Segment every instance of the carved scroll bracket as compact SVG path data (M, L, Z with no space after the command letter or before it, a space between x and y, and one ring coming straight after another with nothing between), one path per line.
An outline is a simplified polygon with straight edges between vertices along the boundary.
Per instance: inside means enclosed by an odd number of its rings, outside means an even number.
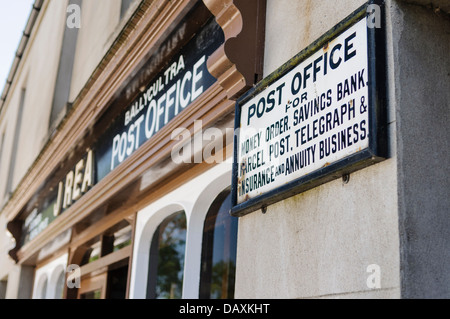
M208 60L208 70L218 81L227 93L229 99L235 100L242 94L262 79L263 67L266 4L266 0L202 0L215 17L217 22L223 30L225 37L225 42Z

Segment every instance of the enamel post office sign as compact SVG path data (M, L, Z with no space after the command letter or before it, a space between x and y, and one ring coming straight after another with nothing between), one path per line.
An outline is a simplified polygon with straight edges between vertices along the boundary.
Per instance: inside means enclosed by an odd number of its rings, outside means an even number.
M359 9L259 84L239 100L236 105L236 113L232 194L233 207L231 213L235 216L241 216L267 206L284 199L383 160L386 156L385 117L385 57L383 28L372 26L368 20L368 4Z

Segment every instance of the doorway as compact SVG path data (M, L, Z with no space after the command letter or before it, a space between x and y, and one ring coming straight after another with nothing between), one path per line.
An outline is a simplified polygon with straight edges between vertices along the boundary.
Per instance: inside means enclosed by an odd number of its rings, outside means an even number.
M78 299L126 299L128 265L126 265L121 267L110 270L99 275L93 276L82 280L78 293Z
M82 280L80 287L78 291L78 299L105 299L106 295L107 277L107 272L93 277L87 278Z

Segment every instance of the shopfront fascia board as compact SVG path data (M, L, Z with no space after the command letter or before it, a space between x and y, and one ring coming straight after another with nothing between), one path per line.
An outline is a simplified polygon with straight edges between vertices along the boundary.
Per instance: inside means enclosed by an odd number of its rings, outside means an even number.
M217 22L223 30L225 35L225 43L208 59L208 68L211 74L217 78L219 83L227 93L228 98L234 100L238 98L246 91L263 78L263 60L265 32L266 1L264 0L202 0L215 17Z
M107 106L124 81L135 71L133 67L139 64L144 59L148 49L167 35L166 31L173 24L178 22L192 6L192 1L175 1L160 0L152 3L144 1L121 35L126 37L115 43L78 97L71 112L63 122L58 131L46 146L16 191L4 210L12 226L17 222L16 218L42 185L64 158L74 151L73 147L92 127L95 122L106 110ZM242 92L246 85L254 85L239 76L236 65L226 62L227 67L210 70L228 58L216 53L207 62L209 71L217 78L226 78L226 81L218 81L205 92L187 109L170 122L126 160L125 164L119 166L83 196L83 200L78 201L33 240L12 253L18 263L32 264L38 250L60 233L80 222L90 214L106 205L109 199L122 190L133 185L150 168L170 156L171 151L176 142L171 140L171 133L175 128L184 127L192 131L195 120L202 119L204 127L212 124L234 111L234 101L230 101L230 92ZM123 212L124 218L143 207L149 201L141 200L140 202L128 205ZM188 178L193 173L177 171L180 176L163 189L169 190L182 182L180 178ZM207 169L212 165L196 164L197 169L190 170L197 173ZM239 12L233 16L242 23L242 18ZM145 197L147 191L142 193L140 199ZM235 76L229 77L230 69ZM150 28L156 31L147 32ZM226 36L225 43L229 40ZM221 54L225 54L224 49ZM156 191L161 194L161 190Z
M170 133L174 128L166 127L161 131L161 135L145 144L132 155L127 160L96 185L78 201L53 222L40 234L32 241L23 246L17 253L18 260L27 260L47 243L60 233L86 218L93 212L108 204L108 201L115 195L145 174L148 169L170 155L175 142L167 144L170 140ZM234 108L234 103L227 101L220 87L216 83L205 95L222 92L222 101L214 109L217 114L229 112L230 108ZM132 205L124 205L126 209L121 208L119 214L124 218L146 206L149 202L138 200L138 202ZM190 107L192 112L187 120L192 120L203 117L202 102L200 101ZM205 171L212 164L208 164L203 166ZM168 134L167 138L161 138L164 132ZM184 182L192 177L185 177ZM197 112L193 111L197 108ZM163 195L159 190L159 194ZM209 123L205 121L202 123Z

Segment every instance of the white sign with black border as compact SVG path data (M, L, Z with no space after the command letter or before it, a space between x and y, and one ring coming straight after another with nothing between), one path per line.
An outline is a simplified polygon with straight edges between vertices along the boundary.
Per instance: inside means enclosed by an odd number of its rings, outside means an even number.
M383 29L369 28L366 17L367 3L263 81L238 101L236 105L236 129L234 150L232 215L241 216L291 196L380 161L386 157L385 119L384 42Z

